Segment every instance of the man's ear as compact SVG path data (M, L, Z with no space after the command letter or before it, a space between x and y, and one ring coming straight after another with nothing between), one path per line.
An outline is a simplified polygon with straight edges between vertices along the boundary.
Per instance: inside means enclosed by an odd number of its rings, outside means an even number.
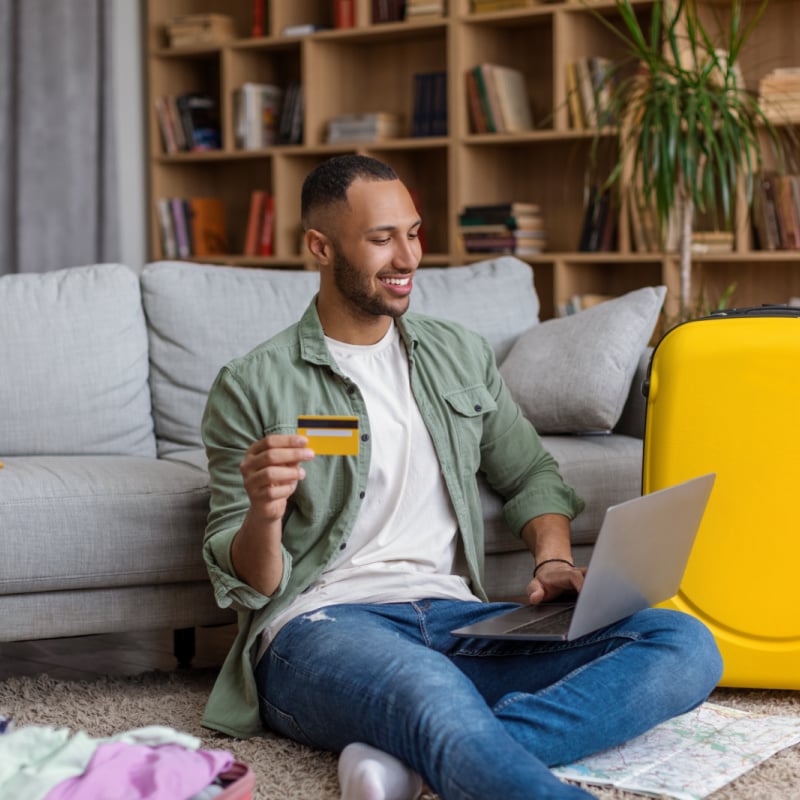
M306 231L304 236L305 246L314 258L321 266L325 266L330 263L333 257L334 251L332 243L328 237L318 230L311 228Z

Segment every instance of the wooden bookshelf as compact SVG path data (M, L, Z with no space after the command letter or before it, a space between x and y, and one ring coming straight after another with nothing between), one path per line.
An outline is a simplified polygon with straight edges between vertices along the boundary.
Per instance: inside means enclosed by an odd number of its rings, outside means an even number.
M614 252L578 253L593 132L570 127L565 64L584 56L621 57L619 42L581 1L565 0L503 11L472 13L470 0L450 0L448 12L440 18L374 24L371 0L356 0L355 27L333 29L333 4L327 0L264 0L264 36L252 37L253 0L147 0L148 127L151 223L150 258L163 258L156 201L173 196L216 196L225 205L230 253L198 260L243 266L300 269L313 267L300 250L299 192L304 175L319 162L336 153L361 152L389 161L418 196L427 238L423 266L461 265L483 257L461 252L456 219L462 206L514 200L540 204L548 232L548 250L529 259L546 318L577 293L619 294L645 285L666 283L672 307L678 292L677 254L635 252L626 198L613 208L618 227ZM736 283L735 305L782 303L800 294L800 251L756 251L746 204L739 196L733 253L694 257L694 289L714 302L730 283ZM386 111L402 114L410 132L416 73L447 71L448 135L396 138L370 143L326 144L327 121L340 114ZM298 144L279 144L256 150L236 149L233 92L246 81L302 85L304 95L303 136ZM536 129L518 134L471 133L465 73L482 61L498 63L524 72ZM208 92L219 104L222 146L218 151L165 154L153 101L158 97L192 91ZM794 34L800 19L800 5L787 0L773 0L739 61L748 87L755 88L760 78L775 67L800 65L800 42ZM235 37L222 43L168 48L163 26L177 15L218 12L233 17ZM268 189L275 198L274 256L243 256L250 195L254 189ZM332 27L303 36L283 36L286 26L308 23ZM591 0L590 7L614 18L613 2ZM635 3L644 21L652 11L651 1ZM725 4L715 3L713 13L725 13Z

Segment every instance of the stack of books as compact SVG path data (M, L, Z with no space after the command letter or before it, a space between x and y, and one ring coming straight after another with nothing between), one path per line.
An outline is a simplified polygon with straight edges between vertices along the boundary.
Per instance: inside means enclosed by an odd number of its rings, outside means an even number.
M525 202L510 202L506 203L464 206L458 218L460 235L465 252L478 254L493 253L513 254L522 257L539 255L546 247L548 241L539 205L535 203Z
M615 119L612 108L611 99L616 80L616 75L613 64L610 59L603 57L581 58L566 64L566 71L569 116L571 127L576 130L583 130L615 124Z
M203 257L228 253L228 241L223 203L219 198L207 197L191 197L189 198L162 198L158 200L157 207L162 247L165 258L189 258L193 256Z
M398 137L401 133L401 126L402 120L400 115L388 112L371 112L356 114L342 114L328 122L327 143L354 142L371 142Z
M445 13L445 0L406 0L405 7L405 19L409 21L419 21L442 18Z
M483 63L468 71L466 77L468 106L472 131L476 133L517 133L532 130L534 125L530 101L528 95L525 76L521 71L497 64Z
M472 0L472 9L473 13L487 13L497 11L511 10L529 7L538 4L539 0Z
M215 44L231 39L235 36L235 29L233 18L228 15L212 13L205 14L192 14L175 17L165 24L165 31L170 47L180 47L201 46Z
M163 96L156 98L155 105L163 147L167 154L189 151L201 151L221 148L221 137L217 104L211 96L203 93L190 92L174 96Z
M766 116L773 122L793 123L800 122L800 67L789 67L776 69L764 76L759 83L759 103Z

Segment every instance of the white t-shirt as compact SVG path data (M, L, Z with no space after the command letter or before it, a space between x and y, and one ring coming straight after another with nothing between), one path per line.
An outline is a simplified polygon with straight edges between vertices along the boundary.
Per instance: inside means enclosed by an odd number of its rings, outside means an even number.
M364 502L346 544L320 577L272 621L262 636L262 652L281 627L296 616L326 606L342 603L377 603L406 602L427 598L478 600L460 573L463 567L458 552L457 522L431 439L411 392L409 370L405 349L397 327L393 324L381 342L367 346L351 345L326 338L327 346L343 373L359 387L367 406L372 444L371 459Z

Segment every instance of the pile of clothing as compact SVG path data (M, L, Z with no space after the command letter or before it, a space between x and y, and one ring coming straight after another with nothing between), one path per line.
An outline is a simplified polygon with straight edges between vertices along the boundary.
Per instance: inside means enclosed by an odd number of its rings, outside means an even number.
M72 733L69 729L44 726L7 726L0 736L0 800L156 800L210 800L220 797L232 781L231 769L236 763L232 754L224 750L202 749L199 738L162 726L152 726L127 731L108 738L94 738L83 732Z

